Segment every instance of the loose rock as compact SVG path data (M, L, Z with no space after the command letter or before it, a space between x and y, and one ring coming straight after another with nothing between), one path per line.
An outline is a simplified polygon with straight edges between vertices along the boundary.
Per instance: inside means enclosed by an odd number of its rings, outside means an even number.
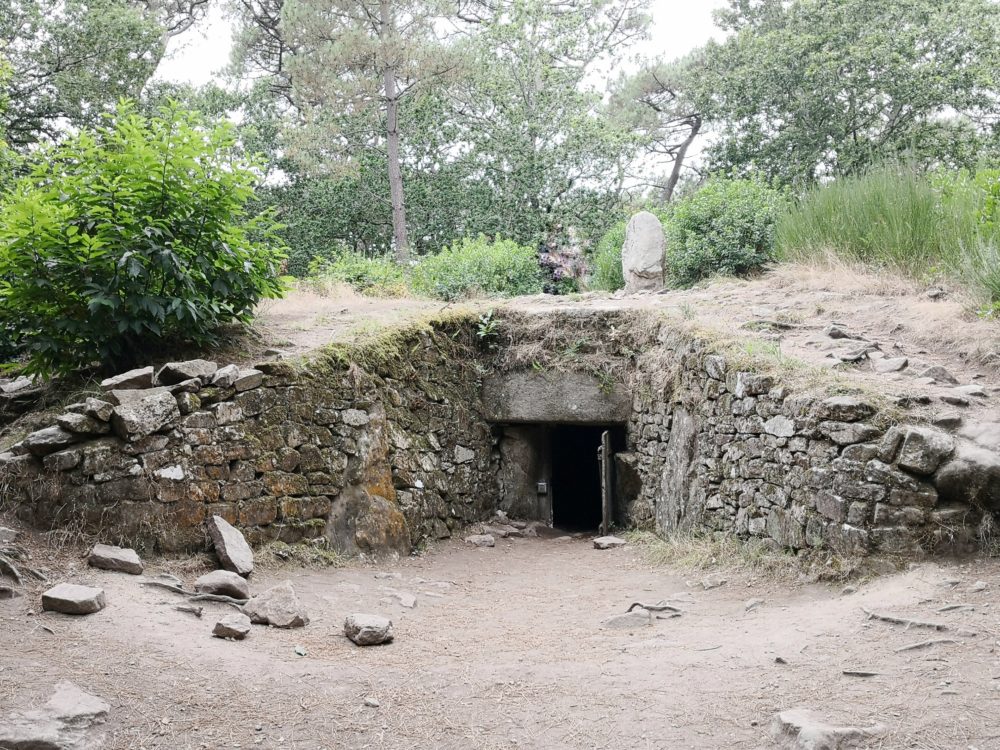
M908 365L908 360L906 357L892 358L881 358L883 359L873 360L872 366L874 371L883 374L898 372L904 370Z
M884 726L877 724L867 728L851 726L839 726L825 723L816 717L814 713L806 709L792 709L780 713L775 717L772 727L772 736L781 743L781 747L793 750L840 750L844 748L856 747L858 742L883 733Z
M143 565L138 555L133 549L101 544L96 544L88 557L88 565L101 569L122 572L135 575L143 573Z
M100 385L102 390L106 392L117 390L144 389L152 387L153 383L153 375L154 371L152 366L136 369L103 380Z
M254 556L242 533L218 515L214 515L207 523L208 531L218 558L224 568L245 577L249 576L254 571Z
M199 378L204 382L209 380L218 368L217 363L201 359L195 359L190 361L166 363L156 374L156 382L163 385L174 385L195 378Z
M495 539L492 535L486 534L479 534L477 535L471 535L465 538L465 542L477 547L495 547Z
M269 625L280 628L290 628L303 627L309 623L309 617L289 581L285 581L265 591L249 600L243 607L243 613L247 615L253 623Z
M18 712L0 722L0 747L15 750L97 750L104 747L105 732L101 728L110 709L109 705L99 698L83 691L71 682L64 681L57 684L55 692L48 702L39 709Z
M367 614L351 614L345 619L344 630L345 634L351 641L360 646L378 645L391 642L393 638L393 626L391 620L382 616Z
M194 588L196 592L228 596L238 599L250 599L250 589L248 581L238 574L227 570L216 570L201 576L194 582Z
M60 583L42 594L42 604L43 610L75 615L82 615L94 613L103 609L106 605L105 594L103 589L67 583Z
M610 535L594 539L594 548L600 550L606 550L625 546L625 540Z
M931 366L919 373L919 377L924 378L931 378L936 382L957 385L959 381L946 369L940 366Z
M225 639L240 640L245 639L252 626L251 620L246 614L240 613L233 613L222 618L215 625L212 632L214 636Z

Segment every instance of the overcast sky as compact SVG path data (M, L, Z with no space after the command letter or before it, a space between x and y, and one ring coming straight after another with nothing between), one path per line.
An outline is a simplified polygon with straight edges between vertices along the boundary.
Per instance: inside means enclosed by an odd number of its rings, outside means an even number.
M724 0L652 0L651 7L653 23L649 40L633 52L650 57L662 56L671 59L682 55L703 43L719 31L713 27L711 14L714 9L725 5ZM228 23L216 4L210 16L199 26L172 42L169 58L162 64L157 77L179 82L205 84L228 62L231 43Z

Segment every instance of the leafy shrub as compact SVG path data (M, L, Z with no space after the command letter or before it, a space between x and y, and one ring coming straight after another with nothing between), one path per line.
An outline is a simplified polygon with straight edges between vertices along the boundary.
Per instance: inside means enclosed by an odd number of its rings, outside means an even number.
M714 274L739 275L754 272L773 259L775 223L784 201L781 193L754 180L732 180L715 178L690 196L675 203L665 227L667 271L674 284L689 285Z
M590 257L590 275L588 281L588 287L593 290L614 291L623 288L625 284L622 267L622 248L624 244L628 220L622 220L611 227L600 239Z
M412 270L411 287L418 293L446 300L482 295L493 296L513 296L539 293L542 289L542 278L536 251L530 247L520 245L510 240L489 240L482 234L475 238L466 238L434 255L425 256Z
M324 286L330 282L345 284L363 294L386 297L403 296L407 293L403 271L391 256L368 256L342 246L334 249L325 256L314 258L309 265L306 281L314 286Z
M282 288L278 273L283 256L275 242L276 225L266 213L250 217L245 209L256 182L254 165L235 157L233 132L227 125L207 126L198 116L170 104L150 119L137 114L133 106L123 102L106 126L74 135L38 154L0 206L0 327L19 320L30 373L64 372L96 362L115 367L127 366L168 338L199 343L207 342L221 322L248 320L259 298L279 296Z

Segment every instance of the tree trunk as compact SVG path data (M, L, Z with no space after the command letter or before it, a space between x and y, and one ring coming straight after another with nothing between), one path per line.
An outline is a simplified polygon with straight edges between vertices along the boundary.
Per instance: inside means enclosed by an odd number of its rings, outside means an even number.
M702 119L698 114L691 117L692 124L691 131L689 135L678 149L670 176L663 192L663 203L669 203L678 183L685 158L688 151L692 143L699 133L702 125Z
M386 104L388 173L389 177L396 261L402 264L409 262L409 253L403 182L400 160L400 142L398 124L398 110L399 104L394 67L390 64L383 73L384 93ZM382 37L393 31L391 13L389 0L381 0L381 33Z

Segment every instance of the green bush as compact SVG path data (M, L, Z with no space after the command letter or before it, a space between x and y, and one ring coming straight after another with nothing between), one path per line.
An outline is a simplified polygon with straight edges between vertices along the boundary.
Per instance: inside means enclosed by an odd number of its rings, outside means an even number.
M489 240L482 234L475 238L466 238L434 255L424 256L412 270L411 283L413 290L420 294L447 300L484 295L489 296L514 296L541 292L543 282L537 254L533 248L520 245L510 240Z
M716 178L710 181L690 196L673 204L671 215L665 226L667 272L673 284L681 286L689 285L714 274L741 275L756 271L773 259L775 223L785 200L781 193L756 181L748 180L733 180Z
M342 246L334 249L325 256L316 258L309 264L306 282L315 287L323 287L332 282L346 285L363 294L386 297L402 296L406 294L405 278L402 270L391 256L367 256Z
M590 273L588 280L588 287L593 290L614 291L623 288L625 284L622 267L622 249L625 239L627 220L622 220L610 228L601 238L594 249L589 259Z
M132 105L123 103L104 127L80 133L38 153L0 206L0 328L16 321L22 328L24 348L30 359L27 371L44 374L67 371L96 362L115 368L131 364L157 348L166 339L205 343L222 322L248 320L261 297L277 297L283 289L278 274L284 254L274 245L276 226L268 214L249 216L245 209L257 180L253 164L236 158L233 131L226 125L208 126L196 115L170 104L150 119L137 114Z

